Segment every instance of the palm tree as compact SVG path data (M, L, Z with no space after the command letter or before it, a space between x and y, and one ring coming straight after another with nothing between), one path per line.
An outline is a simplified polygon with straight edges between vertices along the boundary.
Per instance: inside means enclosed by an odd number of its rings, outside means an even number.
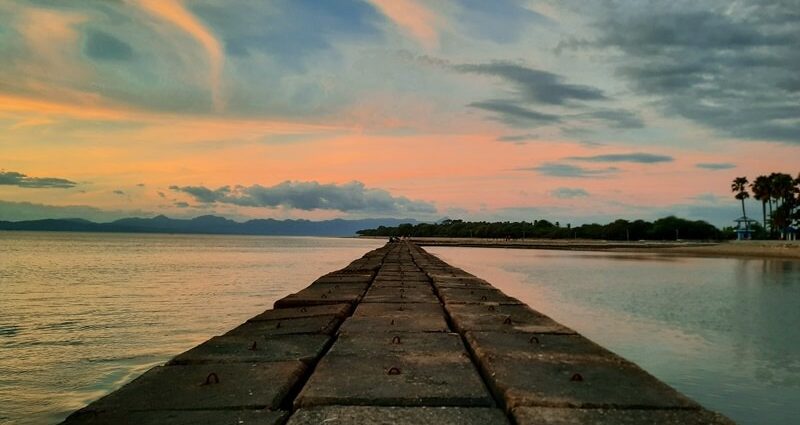
M773 173L771 176L772 195L776 201L776 206L773 220L775 224L782 231L790 224L795 192L796 194L794 179L791 175L783 173Z
M747 191L747 187L748 179L745 177L738 177L733 180L731 187L732 192L736 193L735 198L741 201L742 205L743 217L745 221L745 229L749 234L749 226L747 220L744 200L750 197L749 193Z
M762 223L765 229L767 228L766 209L767 201L771 201L771 184L769 176L760 175L754 180L750 186L754 198L762 202L762 215L763 221Z

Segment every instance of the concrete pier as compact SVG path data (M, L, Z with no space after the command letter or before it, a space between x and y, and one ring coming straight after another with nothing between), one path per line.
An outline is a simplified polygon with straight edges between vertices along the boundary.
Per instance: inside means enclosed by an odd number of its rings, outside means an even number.
M343 269L322 276L305 289L275 302L275 308L258 315L238 327L175 357L164 366L155 367L130 383L69 416L63 424L257 424L261 425L360 424L556 425L573 424L649 424L726 425L734 422L702 407L637 367L463 270L450 266L411 243L399 241L370 252Z

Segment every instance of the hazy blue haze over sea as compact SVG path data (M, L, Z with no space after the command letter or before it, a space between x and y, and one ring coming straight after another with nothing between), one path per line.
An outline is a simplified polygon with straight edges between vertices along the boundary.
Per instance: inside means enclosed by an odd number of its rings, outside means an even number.
M343 266L384 242L375 240L230 236L0 232L0 423L28 424L55 423L72 411L114 389L148 369L270 307L275 300L304 287L320 275ZM721 411L742 424L795 424L800 390L800 261L660 257L648 255L470 248L428 248L432 253L481 277L625 357L712 409Z
M707 407L724 413L742 425L796 425L800 419L800 299L800 260L695 258L619 253L492 249L482 248L427 248L430 252L489 281L506 292L641 366L651 373Z

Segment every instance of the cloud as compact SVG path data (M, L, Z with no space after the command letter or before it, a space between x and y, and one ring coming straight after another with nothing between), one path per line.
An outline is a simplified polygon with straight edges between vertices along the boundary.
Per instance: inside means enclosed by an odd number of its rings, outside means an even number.
M321 1L314 0L292 0L271 2L240 2L234 7L226 3L198 2L187 3L191 10L203 19L224 42L225 52L237 60L265 55L278 61L274 64L296 69L304 67L306 59L316 53L333 50L337 41L348 39L380 41L382 35L380 24L385 21L377 9L367 2L356 0Z
M710 170L724 170L729 169L736 168L736 164L722 162L724 163L697 163L695 166L698 168Z
M8 185L26 188L70 188L75 187L77 183L63 178L43 177L30 177L24 174L17 172L0 170L0 185Z
M113 194L124 196L125 194L125 192L121 190L115 190L114 189Z
M619 169L615 167L609 167L598 169L591 169L564 163L547 162L535 167L517 169L520 171L535 171L543 175L558 177L577 178L600 177L605 177L613 175L619 172Z
M174 202L173 205L179 208L187 208L190 206L187 202L181 201L176 201L178 202Z
M607 122L612 128L625 129L636 129L645 127L644 123L640 117L637 114L630 111L619 109L605 109L577 115L577 117L597 120Z
M530 133L525 133L527 134L522 134L501 136L496 138L497 141L506 142L511 142L517 144L523 144L528 141L532 140L536 140L540 137L536 134Z
M592 162L624 162L648 164L667 162L671 162L675 159L671 156L645 153L644 153L629 153L625 154L608 154L591 156L577 157L569 157L565 159Z
M436 27L436 17L433 12L415 0L369 0L371 3L393 22L406 31L427 48L434 48L438 46L439 40L438 33Z
M558 188L550 192L551 196L562 199L569 199L581 197L588 197L589 193L585 190L580 188L571 188L561 187L563 188Z
M559 117L555 115L539 112L532 110L509 101L501 100L490 100L470 103L468 106L493 112L497 114L497 120L516 127L533 127L556 123L561 121Z
M364 212L388 214L409 213L431 214L437 211L433 204L427 202L411 200L401 196L393 196L386 190L366 187L363 183L356 181L339 185L335 184L322 184L315 182L286 181L269 187L259 185L230 187L224 186L217 189L210 189L203 186L170 186L171 190L185 193L193 197L196 201L204 203L222 203L248 207L285 208L304 210L336 210L344 212Z
M181 0L139 0L136 4L149 13L174 26L192 37L203 49L207 56L209 64L209 77L213 102L216 109L221 109L224 105L222 89L222 74L225 58L225 54L221 44L211 30L200 20L186 8Z
M86 39L84 47L84 53L91 58L101 60L124 61L133 58L133 49L129 44L110 34L102 31L90 30L86 32Z
M582 43L577 47L602 50L611 49L624 55L615 55L618 73L629 81L636 92L649 97L655 96L662 109L671 115L680 116L710 128L723 135L752 140L766 140L800 143L800 100L797 82L797 71L800 67L800 17L796 1L779 0L766 2L753 0L664 3L624 0L587 5L583 2L572 2L587 15L598 17L593 25L601 32L593 43Z
M526 7L523 1L517 0L495 0L491 1L479 0L458 0L457 2L460 7L456 20L458 24L466 27L464 32L473 38L486 39L496 43L512 43L519 40L527 28L531 26L545 26L550 27L554 24L549 18Z
M575 101L592 101L608 99L601 89L589 86L569 84L562 82L563 78L556 74L549 72L526 67L508 62L496 62L484 64L470 64L456 65L454 69L461 72L488 75L498 77L515 85L521 98L529 102L551 105L563 105Z

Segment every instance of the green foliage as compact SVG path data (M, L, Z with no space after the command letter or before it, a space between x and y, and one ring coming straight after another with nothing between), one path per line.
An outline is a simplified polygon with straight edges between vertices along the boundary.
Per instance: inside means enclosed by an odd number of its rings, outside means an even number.
M643 220L629 221L620 219L606 225L588 224L576 227L562 227L545 220L537 220L533 222L466 222L462 220L445 220L437 224L423 223L415 225L405 224L395 227L382 227L362 230L357 233L365 236L401 237L405 236L418 237L445 237L462 238L466 237L512 239L532 238L559 239L573 238L614 240L618 241L691 239L698 240L718 240L727 236L714 226L704 221L692 221L670 216L651 223Z

